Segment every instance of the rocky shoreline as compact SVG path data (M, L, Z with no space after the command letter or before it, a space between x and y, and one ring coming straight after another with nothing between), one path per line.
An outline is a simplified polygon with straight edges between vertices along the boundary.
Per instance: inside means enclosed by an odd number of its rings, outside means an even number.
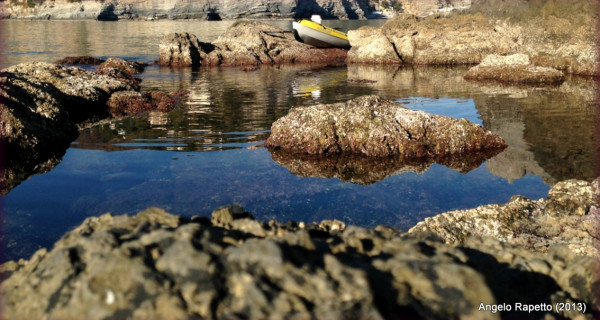
M50 249L41 249L30 258L0 265L1 311L9 319L139 318L146 319L233 318L426 318L507 319L518 318L551 319L594 319L600 316L600 242L600 178L593 181L569 180L554 184L546 199L534 200L515 195L509 203L448 212L424 220L407 232L384 226L371 229L345 225L342 221L300 222L257 221L239 205L217 208L210 217L179 217L154 207L132 216L105 215L87 218L82 224L65 235ZM161 64L173 66L259 66L291 63L324 64L477 64L464 77L472 80L545 85L563 82L566 74L597 75L597 51L586 28L578 29L582 36L560 40L533 37L521 25L476 14L441 17L397 16L380 29L362 28L350 33L352 50L308 48L275 29L253 22L239 22L213 43L203 43L190 34L168 35L161 44ZM505 145L501 138L463 120L442 121L429 115L398 112L381 121L394 103L377 97L362 97L344 104L292 109L289 117L277 122L266 144L271 150L284 149L287 153L273 152L273 159L301 175L326 176L368 185L398 171L424 171L433 160L466 172L483 158L461 159L465 151L501 150ZM21 64L0 71L2 104L0 142L8 155L1 174L2 195L32 174L48 171L56 165L81 126L106 118L159 110L167 113L176 103L178 93L142 92L135 74L144 71L141 64L117 59L81 60L101 63L96 71L44 63ZM551 17L554 37L566 36L574 22ZM441 127L454 134L441 140L428 135ZM325 120L312 127L306 119L324 116ZM371 125L377 121L394 134L378 135L385 130ZM343 109L352 116L349 121L336 112ZM122 8L114 5L110 12L118 17ZM395 157L383 166L378 157ZM289 132L279 137L278 126ZM401 125L409 119L416 128ZM344 141L350 135L362 139ZM439 121L438 127L424 126ZM365 154L378 164L365 160ZM312 141L299 139L309 135Z
M384 226L369 229L345 225L342 221L328 220L318 223L257 221L239 205L219 208L212 213L212 218L199 217L183 218L153 207L134 216L115 216L111 214L88 218L78 227L64 236L52 248L39 250L29 260L11 261L0 266L3 313L7 318L100 319L107 317L169 319L212 318L432 318L509 319L526 317L530 319L566 318L593 319L599 315L600 301L597 294L599 279L598 251L577 249L571 245L580 243L572 232L560 233L541 240L538 230L554 227L545 217L563 218L587 217L586 227L591 246L598 245L598 179L593 184L571 179L552 188L547 199L537 202L520 198L496 207L510 221L534 220L530 245L511 240L511 235L480 227L480 221L482 207L461 215L473 224L458 224L465 236L457 242L448 237L448 228L433 228L457 213L443 214L425 221L406 233ZM523 305L550 305L543 309L523 311ZM498 312L489 311L492 305L512 306ZM574 307L567 311L556 309L565 302ZM572 227L582 229L582 223L573 221ZM514 239L522 239L523 231Z
M336 62L349 64L438 65L477 65L465 75L466 79L543 85L559 84L565 80L565 74L592 76L598 75L598 50L594 25L598 19L596 7L591 1L579 0L577 5L583 9L562 17L560 13L566 10L563 5L547 2L540 8L527 8L525 15L531 15L526 19L495 16L484 11L485 7L451 15L433 15L422 17L409 14L400 14L389 20L381 28L363 27L347 32L351 47L349 51L338 49L318 49L296 41L290 32L259 22L239 21L212 43L201 42L195 35L184 33L166 35L161 41L159 51L159 64L177 67L186 66L247 66L312 63L329 64ZM508 8L519 8L518 4Z
M0 195L4 195L21 182L34 174L47 172L57 164L69 145L78 135L79 128L107 118L138 114L155 110L166 112L172 109L178 102L178 98L184 93L167 93L155 91L140 93L140 80L134 76L142 71L146 65L113 57L99 64L93 73L77 67L38 62L21 64L0 70L0 105L2 109L0 116L0 143L6 153L0 177Z
M150 20L161 19L192 19L213 20L246 18L271 19L287 19L307 17L313 14L318 14L328 19L364 19L374 17L383 17L392 15L398 10L417 15L425 15L438 12L446 13L456 9L460 10L469 9L472 0L405 0L385 1L373 0L323 0L305 1L277 0L268 2L256 0L246 1L216 0L185 1L177 0L155 1L120 0L101 1L91 0L14 0L0 2L0 19L92 19L103 20L144 19ZM381 10L387 13L382 16ZM389 4L393 3L394 10Z

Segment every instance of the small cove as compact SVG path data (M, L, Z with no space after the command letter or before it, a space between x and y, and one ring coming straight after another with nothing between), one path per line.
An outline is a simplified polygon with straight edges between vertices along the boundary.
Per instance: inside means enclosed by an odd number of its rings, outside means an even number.
M545 196L551 184L569 178L590 180L595 174L595 146L594 111L596 103L596 85L592 80L572 78L559 87L527 88L467 82L461 78L467 67L391 67L375 66L313 67L309 66L265 67L246 72L238 68L179 69L151 66L141 75L143 90L188 90L190 94L181 108L168 114L151 114L145 117L114 120L84 130L54 169L26 180L1 199L5 260L27 257L40 247L48 247L63 234L86 218L107 212L132 214L150 206L159 206L175 214L208 216L215 207L238 202L259 219L315 221L332 218L367 227L385 224L406 230L425 218L442 212L493 203L506 203L515 193L535 199ZM248 148L262 144L268 135L271 123L296 106L345 101L364 94L376 94L396 101L410 108L471 120L503 136L510 145L505 151L470 171L462 173L439 164L413 170L403 170L367 185L291 172L288 168L277 163L266 148ZM214 33L199 38L208 42L224 31L230 22L174 21L104 23L95 21L1 21L6 49L2 53L2 66L34 60L51 61L70 55L116 56L144 61L156 60L158 40L163 33L183 31L199 34L208 29ZM69 30L75 35L72 48L61 35ZM354 21L334 21L350 30ZM290 21L277 20L268 22L285 27ZM28 35L22 29L36 31ZM48 37L39 43L37 37Z

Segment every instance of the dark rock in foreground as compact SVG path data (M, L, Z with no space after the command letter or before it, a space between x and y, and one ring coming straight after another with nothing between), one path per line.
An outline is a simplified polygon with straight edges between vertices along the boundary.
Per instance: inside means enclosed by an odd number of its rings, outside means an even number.
M314 154L332 154L345 153L373 157L398 157L404 159L442 158L452 155L466 154L486 150L500 150L506 147L504 140L500 137L465 119L458 120L448 117L429 114L422 111L414 111L388 100L375 96L364 96L341 103L294 108L290 110L289 114L273 123L270 136L265 143L266 147L299 153Z
M213 43L200 42L196 36L188 33L179 33L164 35L159 45L159 64L179 67L194 66L244 66L294 64L333 64L345 62L347 50L333 48L327 49L321 49L296 41L291 32L286 32L281 29L265 23L242 21L234 24Z
M11 261L0 266L1 276L2 311L7 318L97 319L112 318L175 319L200 318L272 318L383 319L387 318L430 319L490 319L524 317L529 319L566 318L591 319L598 314L600 304L595 294L599 282L598 263L593 257L577 256L565 246L553 246L544 255L489 238L466 238L457 248L446 244L431 233L404 234L388 226L369 229L346 225L336 220L310 224L291 222L283 224L272 221L267 223L256 221L238 205L214 210L211 220L200 217L184 219L155 208L146 210L133 217L106 215L87 219L78 227L64 236L50 251L43 249L35 253L30 260ZM587 312L550 310L529 313L515 310L515 304L550 304L554 307L558 302L585 303ZM481 305L503 304L511 304L512 311L493 312L480 310Z

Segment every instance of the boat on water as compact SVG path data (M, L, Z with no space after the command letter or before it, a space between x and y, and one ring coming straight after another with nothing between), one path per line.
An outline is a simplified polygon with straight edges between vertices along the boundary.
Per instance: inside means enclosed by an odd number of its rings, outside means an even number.
M327 27L322 25L320 16L312 16L310 20L306 19L302 19L298 21L294 21L292 24L294 36L299 41L311 45L322 48L338 47L339 48L349 48L350 46L347 35L345 33L335 29Z

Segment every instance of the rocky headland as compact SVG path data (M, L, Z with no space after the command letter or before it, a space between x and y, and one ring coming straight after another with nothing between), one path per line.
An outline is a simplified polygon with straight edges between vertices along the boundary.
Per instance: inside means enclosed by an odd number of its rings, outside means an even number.
M433 13L446 13L456 9L464 10L471 6L471 0L339 0L313 0L309 1L283 0L262 1L258 0L245 1L229 0L201 0L197 1L169 0L162 1L120 0L103 1L95 0L14 0L0 2L0 18L25 19L87 19L110 20L135 19L195 19L212 20L250 18L295 18L308 17L313 14L318 14L328 19L363 19L376 16L374 11L385 11L387 16L400 12L404 12L416 15L427 15Z
M597 292L600 281L597 250L589 250L598 241L598 179L593 184L574 180L564 182L551 189L548 199L533 201L520 198L495 207L502 219L496 223L492 214L483 220L480 208L462 213L462 223L455 226L441 221L454 213L443 214L426 221L406 233L384 226L368 229L348 225L336 220L327 220L320 223L257 221L239 205L218 208L210 219L198 216L187 218L172 215L153 207L134 216L115 216L111 214L88 218L78 227L64 235L52 248L39 250L28 260L11 261L0 266L1 275L2 311L7 319L34 318L70 319L77 318L101 319L108 318L182 319L197 318L415 318L508 319L525 317L529 319L594 319L600 310ZM461 229L460 241L448 237L449 227ZM550 306L540 310L524 310L522 306L530 304ZM491 312L491 305L510 305L511 309ZM561 303L570 303L570 311L558 309ZM494 225L507 230L512 232L498 232ZM572 220L562 228L561 222ZM514 228L505 224L515 222Z
M312 14L319 14L326 18L353 19L363 19L372 12L372 7L367 0L325 0L303 1L288 0L268 1L253 0L249 1L225 0L206 0L194 1L172 0L163 1L117 0L106 1L86 0L73 1L69 0L46 1L42 0L24 0L20 1L3 1L0 5L1 17L8 18L37 19L92 19L105 20L161 18L176 19L195 19L212 20L250 18L283 18L308 17Z

